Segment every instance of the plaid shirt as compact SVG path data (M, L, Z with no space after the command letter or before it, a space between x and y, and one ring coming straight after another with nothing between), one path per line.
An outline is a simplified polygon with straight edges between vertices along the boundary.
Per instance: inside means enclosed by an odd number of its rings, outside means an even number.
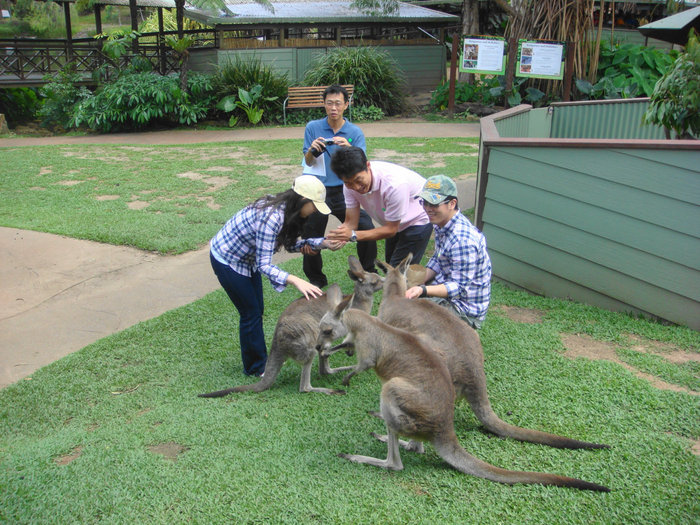
M288 273L282 270L271 262L275 247L276 239L283 226L284 216L284 206L260 208L253 205L249 205L235 214L213 238L210 243L212 255L220 262L229 266L238 273L249 277L257 271L267 276L276 292L285 290ZM315 249L319 249L324 238L299 239L291 251L298 251L306 244L310 245Z
M435 240L435 252L426 265L436 273L434 284L443 284L447 287L448 298L455 308L464 314L482 321L486 316L490 299L491 263L487 250L485 236L459 211L442 229L434 224Z

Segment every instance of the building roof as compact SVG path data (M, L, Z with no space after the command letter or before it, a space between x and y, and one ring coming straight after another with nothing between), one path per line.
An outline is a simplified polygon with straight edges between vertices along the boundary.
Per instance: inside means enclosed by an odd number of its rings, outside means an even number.
M303 24L307 25L320 24L375 23L415 23L450 24L459 23L460 17L422 7L400 2L398 10L392 14L370 15L351 7L351 0L322 1L314 0L288 0L281 2L271 1L274 11L263 5L246 0L226 0L227 7L233 15L223 13L217 14L204 10L187 6L186 11L187 16L205 24L214 26L218 25L283 24Z
M136 5L139 7L150 7L175 8L175 0L136 0ZM129 0L94 0L92 4L103 5L108 5L129 6Z

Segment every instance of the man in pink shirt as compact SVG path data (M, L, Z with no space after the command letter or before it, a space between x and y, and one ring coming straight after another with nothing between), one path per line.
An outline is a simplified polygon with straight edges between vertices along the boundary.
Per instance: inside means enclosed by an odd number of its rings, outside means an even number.
M426 180L416 172L392 163L377 161L370 163L362 149L354 146L339 149L331 156L331 168L343 182L346 207L345 222L327 234L329 240L352 242L385 239L385 260L394 267L405 258L408 253L413 253L412 263L419 264L425 251L432 232L432 226L423 207L415 197L421 192ZM379 226L373 229L357 231L361 206Z

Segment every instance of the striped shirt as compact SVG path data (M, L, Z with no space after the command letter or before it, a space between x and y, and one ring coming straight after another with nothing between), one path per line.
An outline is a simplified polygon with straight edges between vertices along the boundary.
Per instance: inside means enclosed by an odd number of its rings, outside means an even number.
M259 272L267 276L276 291L281 292L286 286L286 281L289 274L278 267L272 264L272 256L275 250L276 239L283 226L284 216L284 206L260 208L254 205L249 205L235 214L211 240L210 245L212 255L221 263L229 266L236 272L244 276L250 277L254 272ZM292 250L296 252L303 246L307 244L318 251L324 239L320 238L299 239Z
M435 252L426 265L437 274L433 283L446 285L449 300L458 311L481 321L485 318L490 300L491 264L484 235L459 211L443 228L433 224L435 235Z

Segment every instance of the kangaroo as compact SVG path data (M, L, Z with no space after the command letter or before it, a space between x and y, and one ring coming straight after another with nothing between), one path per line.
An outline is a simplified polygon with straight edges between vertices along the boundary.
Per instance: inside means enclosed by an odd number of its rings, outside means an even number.
M504 422L494 413L489 400L487 391L483 351L477 332L466 323L439 305L428 299L405 299L406 273L410 257L406 257L396 268L377 260L376 265L386 274L378 317L384 322L392 326L406 330L417 335L442 357L449 371L457 396L466 398L478 419L488 431L500 436L560 448L574 449L587 448L594 449L609 448L609 445L585 442L554 434L518 427Z
M380 413L386 425L388 435L380 440L388 442L388 454L385 460L361 455L339 454L339 456L354 462L368 464L392 470L403 470L403 465L400 456L398 435L404 435L415 441L431 442L439 455L452 467L467 474L506 484L523 483L551 485L606 492L610 490L605 486L573 478L547 473L512 471L493 466L472 456L459 444L454 429L454 412L455 392L449 370L438 354L427 348L417 336L406 331L390 326L362 311L348 308L349 299L344 299L332 313L347 327L348 333L343 344L357 353L357 365L342 381L347 386L352 376L370 368L374 369L381 382ZM332 353L334 348L326 351Z
M248 391L260 392L269 389L275 381L284 363L291 358L302 365L299 392L316 392L328 394L344 394L344 390L338 390L311 386L310 381L311 369L314 357L317 353L314 348L319 328L319 321L331 306L340 303L343 294L337 284L332 284L323 296L308 300L302 297L291 303L280 316L276 325L264 374L259 382L199 395L199 397L222 397L230 393ZM355 282L352 298L353 307L370 313L373 303L373 294L382 288L383 278L375 273L365 272L357 258L353 256L348 256L349 267L348 274ZM330 368L327 357L319 356L319 371L322 376L353 368L349 367ZM336 339L346 334L344 327L339 327L339 332L328 335Z

